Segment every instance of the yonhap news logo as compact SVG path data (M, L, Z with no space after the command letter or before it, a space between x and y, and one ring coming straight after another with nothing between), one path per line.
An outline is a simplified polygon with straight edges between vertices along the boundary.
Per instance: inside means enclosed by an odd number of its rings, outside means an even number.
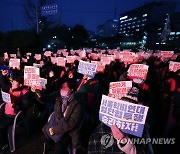
M132 138L130 139L124 138L123 141L124 142L128 144L128 143L131 144L150 144L148 143L155 144L166 144L170 145L171 144L175 144L175 138Z

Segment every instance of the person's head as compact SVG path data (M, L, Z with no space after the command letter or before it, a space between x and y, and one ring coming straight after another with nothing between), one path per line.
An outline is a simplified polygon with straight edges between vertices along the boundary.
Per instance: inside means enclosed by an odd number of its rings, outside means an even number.
M8 74L8 70L1 70L3 76L7 75Z
M61 86L60 91L61 96L65 96L64 97L68 96L73 92L76 90L76 82L75 84L74 80L70 79L68 79L64 81Z
M19 76L15 76L14 78L13 76L12 87L13 91L15 89L17 89L23 86L23 81L24 83L23 77Z

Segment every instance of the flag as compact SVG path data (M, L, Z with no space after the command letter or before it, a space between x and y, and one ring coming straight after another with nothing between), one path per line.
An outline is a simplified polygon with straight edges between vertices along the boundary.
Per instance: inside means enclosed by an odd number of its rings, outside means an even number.
M169 35L171 31L170 26L170 19L169 15L168 15L164 28L162 33L160 37L161 37L162 41L163 42L167 40L167 38Z

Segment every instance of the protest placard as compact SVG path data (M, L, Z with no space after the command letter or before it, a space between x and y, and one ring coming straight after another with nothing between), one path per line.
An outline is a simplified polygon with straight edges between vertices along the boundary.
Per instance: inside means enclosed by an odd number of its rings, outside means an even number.
M149 66L148 65L140 64L134 64L130 65L130 66L127 72L129 73L127 74L131 80L132 79L134 82L138 83L141 83L145 81L146 79L146 78L148 71Z
M169 66L169 70L173 72L175 72L179 70L180 68L180 63L178 62L176 62L170 61Z
M42 89L46 89L47 79L43 78L40 78L40 84L42 87Z
M7 103L11 103L11 98L9 93L4 92L1 90L2 97L3 101Z
M173 57L174 51L161 51L161 60L170 59Z
M97 66L98 65L94 64L80 60L78 67L78 72L82 74L86 75L92 78L94 77L96 73Z
M14 69L18 68L16 69L20 70L20 59L18 59L10 58L9 63L9 67Z
M57 66L65 67L66 63L66 58L61 57L57 57Z
M101 63L104 65L109 65L111 63L111 59L110 58L105 56L101 56Z
M35 54L34 58L37 60L41 60L41 54Z
M91 61L91 63L97 65L97 72L102 73L104 73L105 65L104 65L99 61Z
M57 64L57 57L51 57L51 63L53 64Z
M37 68L40 68L41 66L41 64L33 63L33 66Z
M8 53L6 51L4 54L4 60L8 59L9 57L8 58Z
M144 126L145 123L148 110L148 107L142 105L136 104L131 103L113 98L103 95L101 101L101 103L99 113L99 120L103 122L106 125L110 127L113 125L116 125L122 132L136 136L141 137L143 132Z
M39 68L38 68L31 66L25 66L24 71L24 85L31 86L36 86L36 87L40 86L40 76L39 78L40 73Z
M45 51L44 56L49 57L51 57L51 51Z
M108 97L109 96L117 99L120 99L127 94L130 89L131 89L132 85L132 81L121 81L117 82L110 82L109 91Z
M73 64L76 59L76 56L66 56L67 63Z
M16 58L17 57L16 54L10 54L11 59L12 58Z

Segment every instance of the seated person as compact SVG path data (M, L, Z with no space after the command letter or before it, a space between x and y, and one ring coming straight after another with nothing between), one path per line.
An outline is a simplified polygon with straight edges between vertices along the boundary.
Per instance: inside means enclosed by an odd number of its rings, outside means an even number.
M54 113L51 117L48 123L44 126L43 131L45 135L47 138L47 143L52 143L52 140L55 144L55 146L54 150L55 154L63 153L63 154L67 152L67 147L72 144L72 146L77 148L77 147L79 143L79 133L78 126L80 125L82 116L82 110L80 105L81 104L76 101L75 96L75 83L70 79L66 79L68 80L65 80L60 89L58 92L44 96L40 92L36 90L37 98L41 103L46 103L49 97L51 99L50 103L51 102L55 103L54 108Z
M30 95L29 91L26 86L25 88L23 85L23 78L20 76L16 76L13 78L12 85L9 90L9 93L11 97L11 102L6 102L5 107L5 112L1 114L0 115L0 153L4 151L5 150L4 147L6 145L7 139L7 131L9 126L13 125L14 119L16 115L20 110L24 111L23 114L27 110L30 104ZM1 82L3 82L2 80Z

